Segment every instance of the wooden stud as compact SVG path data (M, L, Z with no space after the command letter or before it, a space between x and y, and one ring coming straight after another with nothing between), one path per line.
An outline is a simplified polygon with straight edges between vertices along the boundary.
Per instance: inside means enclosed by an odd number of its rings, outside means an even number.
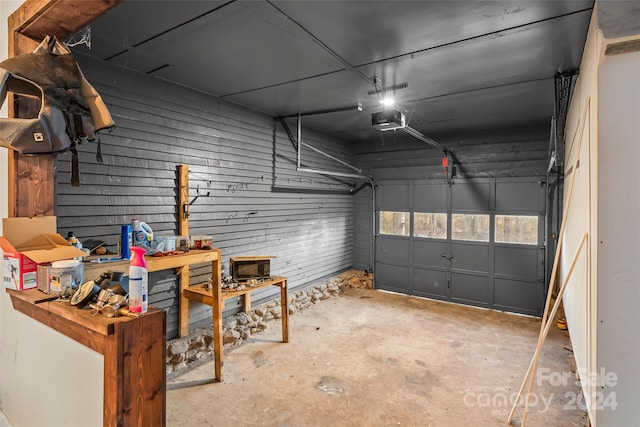
M189 228L187 211L188 207L188 190L189 186L188 165L182 164L178 166L178 216L179 220L178 229L178 234L182 236L189 236ZM178 269L178 277L180 294L179 303L179 336L183 337L189 334L189 301L185 295L184 290L188 288L190 284L190 268L188 265Z
M189 204L189 186L188 165L182 164L178 166L178 187L179 185L178 194L178 216L179 220L178 229L179 235L184 236L189 236L188 210Z

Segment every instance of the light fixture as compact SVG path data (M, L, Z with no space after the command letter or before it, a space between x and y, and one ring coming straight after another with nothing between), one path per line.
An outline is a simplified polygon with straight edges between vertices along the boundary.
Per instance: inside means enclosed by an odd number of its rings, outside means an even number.
M385 97L380 100L380 104L384 107L382 108L393 107L395 104L395 100L393 95L386 95Z

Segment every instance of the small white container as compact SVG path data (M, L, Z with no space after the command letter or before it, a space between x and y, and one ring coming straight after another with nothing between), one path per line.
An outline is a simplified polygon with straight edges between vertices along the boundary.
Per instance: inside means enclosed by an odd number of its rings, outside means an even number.
M177 250L176 249L176 236L169 236L166 238L165 245L165 252L169 252Z
M49 293L53 295L71 295L77 289L79 285L83 283L84 267L81 261L73 259L75 260L68 260L56 261L52 263L48 273L49 275Z

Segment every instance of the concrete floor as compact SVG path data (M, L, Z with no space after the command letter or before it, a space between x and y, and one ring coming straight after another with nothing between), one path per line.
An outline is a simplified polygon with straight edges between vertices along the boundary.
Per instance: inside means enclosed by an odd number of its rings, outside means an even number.
M209 362L168 382L167 403L167 426L504 426L536 346L540 324L539 319L485 310L365 289L349 289L342 296L322 301L316 306L290 317L290 343L282 344L279 320L264 332L225 354L223 383L195 384L213 378L213 363ZM527 426L587 426L586 413L578 406L584 400L567 361L569 341L568 334L554 327L544 346L527 421ZM516 411L516 420L521 419L522 409Z

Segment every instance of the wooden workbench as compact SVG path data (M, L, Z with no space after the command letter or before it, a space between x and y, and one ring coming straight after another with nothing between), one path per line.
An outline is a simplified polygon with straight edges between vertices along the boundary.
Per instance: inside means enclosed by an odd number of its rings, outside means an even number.
M221 251L215 248L208 250L191 250L183 254L163 256L158 257L152 256L145 256L145 260L147 264L149 272L152 272L169 269L175 269L178 276L180 297L179 306L179 336L183 337L187 335L189 331L189 302L184 293L184 290L189 287L189 266L204 263L211 262L212 268L211 281L213 286L220 285L221 269ZM109 270L121 271L128 275L129 261L127 260L114 261L101 263L84 262L84 274L85 280L97 278L102 272Z
M175 268L179 277L180 300L179 315L179 333L181 338L189 333L189 300L209 305L213 312L213 328L215 380L220 382L223 378L222 368L223 362L222 312L225 305L225 300L235 297L243 297L243 311L249 311L251 307L251 293L268 286L276 286L280 288L282 317L282 330L283 342L288 343L288 294L287 279L283 277L272 277L268 280L264 280L255 286L247 287L240 291L223 291L221 287L221 251L215 248L208 250L192 250L183 254L157 257L151 256L145 257L149 272ZM85 279L97 277L104 271L110 270L127 272L129 261L114 261L103 263L85 263ZM189 265L212 262L211 286L209 290L207 284L189 285Z
M10 296L14 309L65 335L103 355L103 375L104 379L103 398L103 423L104 427L121 426L166 426L166 373L165 354L166 312L149 306L149 311L140 318L92 316L93 310L81 309L70 305L68 301L51 301L51 297L36 289L22 291L6 290Z
M250 310L251 306L251 293L257 290L270 286L276 286L280 288L282 317L282 335L284 344L288 342L288 292L287 279L283 277L272 277L251 287L247 287L239 291L222 291L220 280L214 282L210 289L206 284L191 286L184 289L183 296L187 299L210 305L213 311L214 364L215 374L216 381L223 381L223 375L222 370L223 362L222 312L225 304L225 300L241 295L244 299L243 307L245 312Z

